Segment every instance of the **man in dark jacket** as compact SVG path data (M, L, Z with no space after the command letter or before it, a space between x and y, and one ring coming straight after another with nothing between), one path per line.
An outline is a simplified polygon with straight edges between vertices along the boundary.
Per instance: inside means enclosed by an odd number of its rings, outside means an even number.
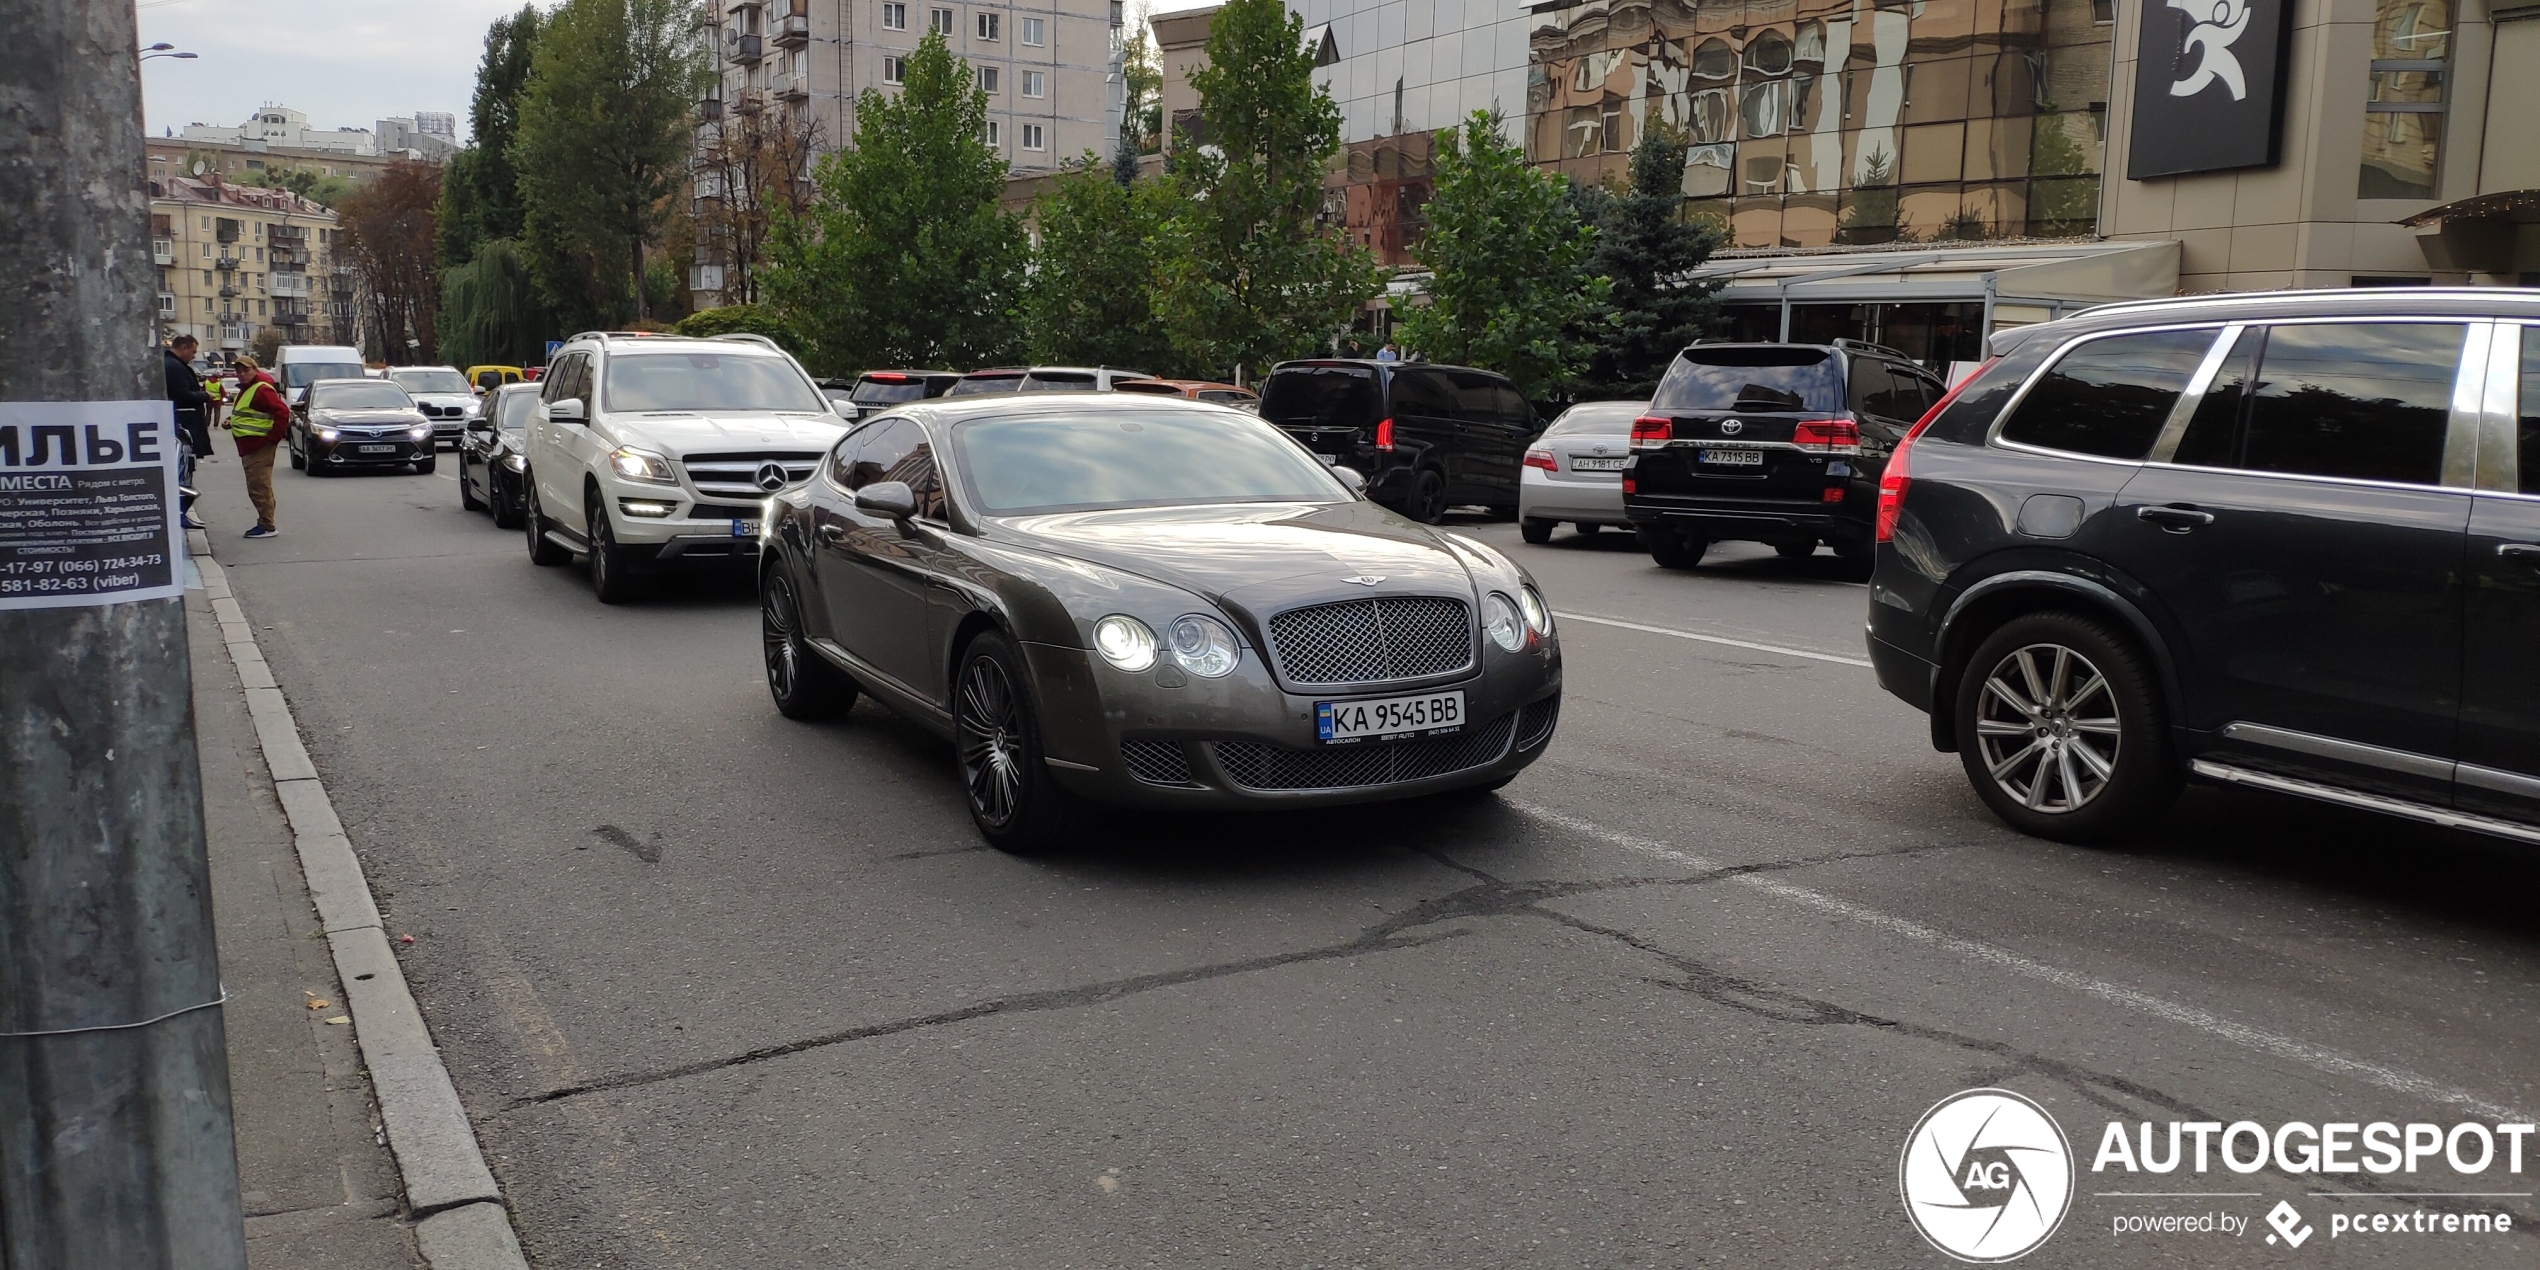
M167 397L174 404L175 428L187 447L180 475L181 485L192 486L196 460L210 453L210 420L211 398L190 364L200 346L193 335L181 334L169 342L163 353ZM187 528L201 528L189 507L185 514Z

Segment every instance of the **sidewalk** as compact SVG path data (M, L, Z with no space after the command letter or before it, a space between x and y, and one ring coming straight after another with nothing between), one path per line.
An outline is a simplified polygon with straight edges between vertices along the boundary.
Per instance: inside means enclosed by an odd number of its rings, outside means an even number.
M421 1266L411 1229L401 1215L400 1185L352 1030L345 1002L250 715L237 668L223 647L209 596L189 588L186 598L207 839L223 987L236 1141L250 1264L253 1270L367 1270Z

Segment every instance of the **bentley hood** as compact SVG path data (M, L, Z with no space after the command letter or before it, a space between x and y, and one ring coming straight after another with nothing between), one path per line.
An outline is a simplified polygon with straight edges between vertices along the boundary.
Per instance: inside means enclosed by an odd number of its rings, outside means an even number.
M1316 598L1346 599L1375 594L1431 593L1470 597L1476 588L1460 546L1438 532L1397 517L1371 502L1339 504L1275 504L1129 509L1016 517L1003 522L1036 548L1165 583L1221 603L1264 613Z

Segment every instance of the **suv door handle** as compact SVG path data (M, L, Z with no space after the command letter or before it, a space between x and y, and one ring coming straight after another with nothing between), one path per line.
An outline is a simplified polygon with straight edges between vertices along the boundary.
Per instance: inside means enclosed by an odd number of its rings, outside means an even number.
M2141 506L2136 512L2138 519L2161 526L2166 532L2179 533L2189 532L2195 527L2213 524L2215 518L2212 513L2186 506Z
M834 544L843 542L849 536L845 526L832 522L821 524L818 529L818 534L824 541Z
M2497 545L2496 554L2500 557L2522 560L2540 566L2540 543L2514 542L2505 542Z

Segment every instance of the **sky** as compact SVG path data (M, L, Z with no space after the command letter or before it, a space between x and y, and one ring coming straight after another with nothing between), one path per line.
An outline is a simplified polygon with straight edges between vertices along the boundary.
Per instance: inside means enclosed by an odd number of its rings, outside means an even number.
M145 118L149 136L196 122L237 127L268 101L301 110L314 128L369 127L379 118L410 116L419 110L454 113L463 140L468 128L467 112L487 25L522 6L518 0L138 0L139 35L143 46L163 41L199 55L197 59L154 58L143 63Z

